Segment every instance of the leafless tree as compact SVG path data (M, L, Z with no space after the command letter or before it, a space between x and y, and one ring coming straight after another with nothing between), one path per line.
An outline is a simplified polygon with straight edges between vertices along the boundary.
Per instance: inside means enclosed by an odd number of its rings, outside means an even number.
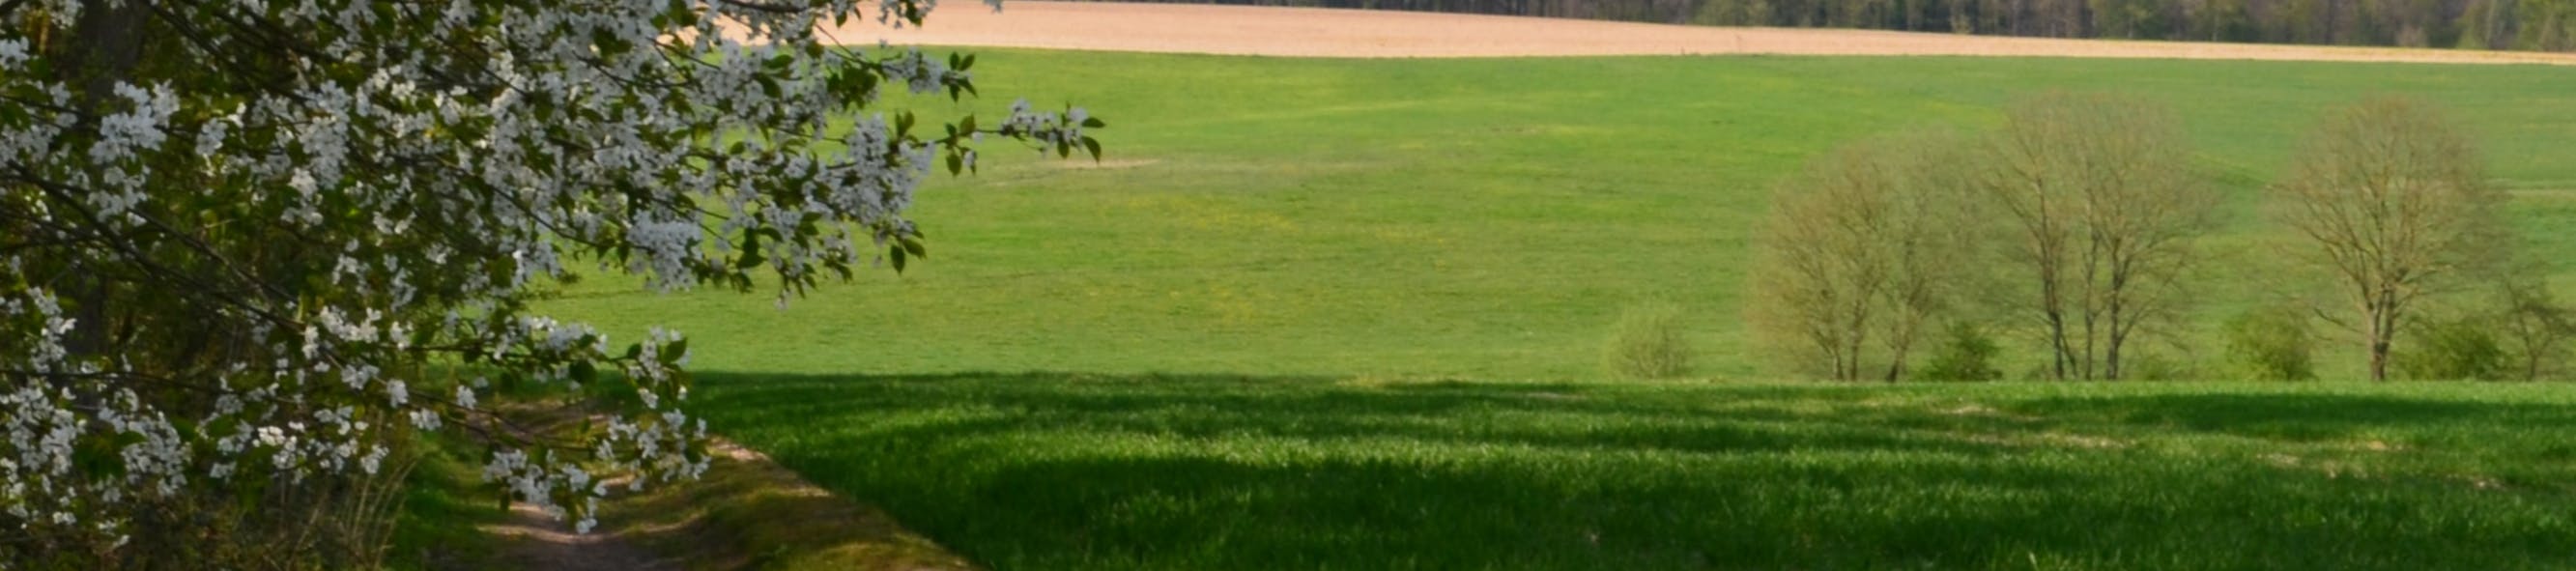
M2327 270L2350 309L2350 315L2319 311L2330 320L2359 332L2366 344L2371 379L2386 380L2389 354L2409 310L2426 297L2463 287L2473 280L2459 278L2492 267L2506 238L2498 210L2505 196L2488 184L2482 161L2465 135L2434 109L2412 100L2383 98L2332 111L2306 142L2286 179L2272 188L2278 216L2302 238L2296 250Z
M2058 93L2026 100L2011 110L2002 129L1990 139L1970 187L2013 228L2006 258L2035 289L2019 306L2036 319L2051 353L2051 375L2057 379L2117 379L2122 376L2123 350L2153 323L2174 318L2181 306L2184 282L2194 257L2193 242L2211 226L2218 197L2192 172L2187 145L2171 114L2146 103L2110 95Z
M2499 337L2519 363L2523 380L2539 380L2559 374L2566 365L2570 341L2576 340L2576 311L2559 302L2552 293L2544 275L2518 272L2498 282L2502 306Z
M1757 243L1757 266L1750 283L1748 315L1758 334L1805 366L1822 368L1823 375L1838 380L1859 380L1871 374L1868 369L1883 359L1885 368L1876 376L1891 382L1902 378L1916 341L1949 305L1955 280L1968 266L1970 227L1965 201L1952 194L1952 159L1945 155L1959 147L1954 138L1928 132L1861 141L1830 152L1778 187L1772 214Z

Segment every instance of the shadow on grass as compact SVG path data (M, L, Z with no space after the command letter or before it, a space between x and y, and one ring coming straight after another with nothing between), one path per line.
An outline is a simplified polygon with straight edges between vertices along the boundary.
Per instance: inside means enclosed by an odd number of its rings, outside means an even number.
M451 439L434 438L415 441L424 457L419 465L406 475L405 495L387 551L385 565L388 569L434 571L485 569L504 563L493 540L480 527L506 521L509 512L492 496L482 494L477 449Z
M2576 423L2576 406L2373 394L2246 393L2204 388L2129 388L2077 396L2060 388L1616 385L1447 383L1366 385L1319 378L1039 373L831 377L702 373L700 409L722 430L826 487L884 507L899 520L995 569L1697 569L2059 568L2264 569L2561 568L2576 564L2576 496L2565 486L2576 470L2546 458ZM2355 451L2353 439L2395 443L2388 452Z

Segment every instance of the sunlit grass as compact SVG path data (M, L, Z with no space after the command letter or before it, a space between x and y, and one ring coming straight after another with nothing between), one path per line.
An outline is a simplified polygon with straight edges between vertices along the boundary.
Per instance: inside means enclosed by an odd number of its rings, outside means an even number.
M967 374L899 377L715 376L703 409L732 434L829 488L884 507L907 524L996 569L1881 569L1899 568L2186 569L2548 569L2576 565L2576 441L2576 398L2556 387L2192 384L1879 386L1627 384L1352 383L1316 378Z
M924 116L993 115L1019 95L1045 107L1078 102L1111 121L1106 162L1064 161L987 146L982 175L934 180L913 211L931 237L931 258L899 277L883 269L776 308L772 292L653 295L627 280L595 278L546 309L603 325L629 339L655 324L698 335L703 369L818 373L1037 370L1291 374L1458 375L1490 380L1565 380L1599 375L1598 349L1624 307L1655 299L1678 305L1703 376L1768 377L1740 323L1739 294L1753 222L1766 212L1771 184L1813 154L1862 135L1926 124L1971 128L1992 123L2011 99L2054 89L2119 91L2175 108L2205 170L2228 190L2228 230L2212 239L2192 319L2149 349L2170 361L2215 360L2217 325L2248 304L2303 290L2264 239L2255 199L2324 108L2379 93L2413 94L2447 107L2480 137L2501 184L2520 189L2516 218L2545 252L2576 252L2576 211L2560 198L2576 181L2576 70L2550 67L2064 59L1681 57L1370 61L980 50L984 101L911 101ZM2358 356L2326 352L2328 378L2358 375ZM2036 368L2026 358L2003 368L2016 377Z

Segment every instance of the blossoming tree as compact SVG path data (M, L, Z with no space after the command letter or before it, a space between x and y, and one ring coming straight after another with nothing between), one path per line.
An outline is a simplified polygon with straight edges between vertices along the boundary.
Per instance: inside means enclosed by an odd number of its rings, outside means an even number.
M229 496L255 497L377 473L410 431L469 430L499 442L483 471L514 499L541 505L585 530L610 475L635 475L630 488L693 476L706 468L705 425L677 408L687 396L687 343L669 332L618 344L595 330L531 313L529 293L580 265L640 274L653 289L771 287L784 297L883 261L897 269L923 253L921 232L902 216L917 185L936 170L971 170L985 135L1063 155L1099 152L1082 111L1039 112L1020 104L1003 120L921 124L909 113L875 110L886 90L960 97L973 93L970 58L883 47L843 47L817 27L858 18L920 26L931 0L453 0L423 3L346 0L0 0L0 434L0 560L139 560L132 540L184 541L191 523L155 507ZM498 429L485 397L494 383L613 384L637 397L573 442Z

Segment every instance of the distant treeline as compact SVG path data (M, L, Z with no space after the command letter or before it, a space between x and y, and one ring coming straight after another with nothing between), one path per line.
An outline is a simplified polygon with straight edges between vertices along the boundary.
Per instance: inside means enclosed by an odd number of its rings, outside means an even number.
M2151 39L2241 42L2566 51L2576 50L2576 0L1215 0L1174 2L1374 9L1577 18L1706 25L1852 28L2050 37Z

